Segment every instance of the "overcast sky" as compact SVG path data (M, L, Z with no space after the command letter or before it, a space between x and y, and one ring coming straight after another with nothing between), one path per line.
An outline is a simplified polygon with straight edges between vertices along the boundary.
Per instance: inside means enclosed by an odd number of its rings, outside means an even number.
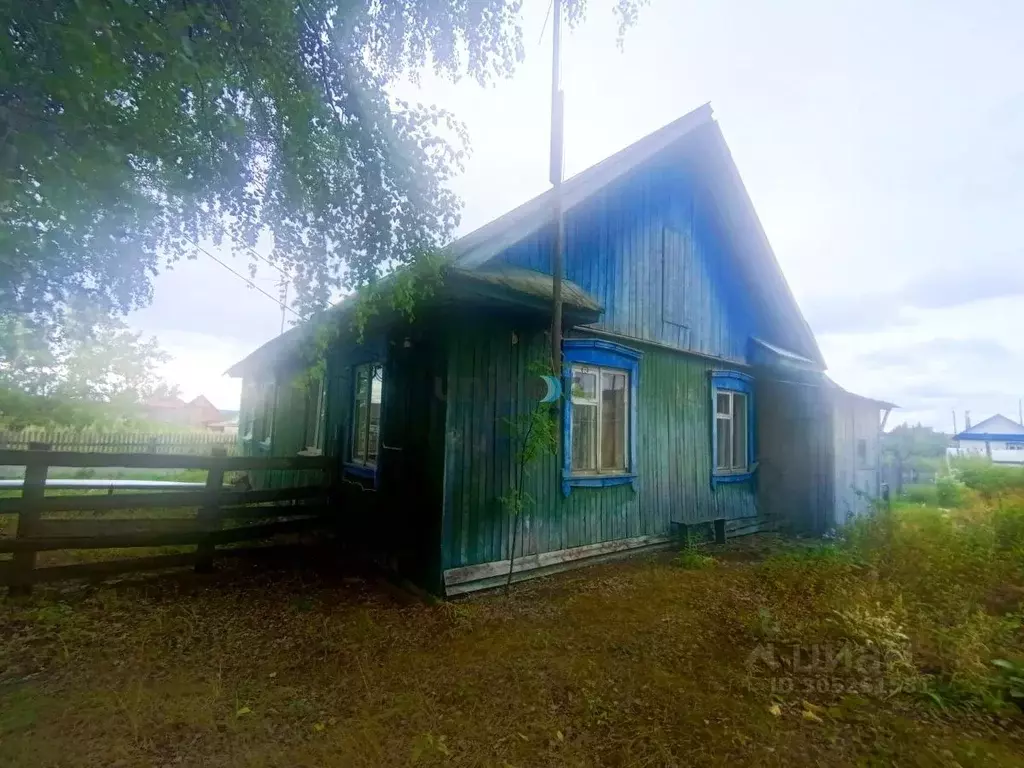
M833 378L849 389L900 404L890 423L918 420L949 431L955 407L960 428L965 408L976 422L998 411L1016 419L1018 398L1024 394L1024 50L1024 4L1017 0L828 0L652 0L618 51L611 0L593 0L588 21L565 40L563 82L566 93L566 172L579 171L709 100L790 285L819 340ZM485 89L468 80L453 85L425 75L419 87L401 83L395 94L452 109L468 126L474 152L455 188L465 202L461 232L471 231L546 188L549 119L550 25L539 43L548 0L525 0L526 60L513 79ZM203 392L221 408L237 408L239 384L220 375L226 367L280 331L280 308L205 257L157 278L153 305L129 318L137 328L155 334L176 359L165 372L189 397ZM268 268L256 279L268 292L276 294L274 273Z

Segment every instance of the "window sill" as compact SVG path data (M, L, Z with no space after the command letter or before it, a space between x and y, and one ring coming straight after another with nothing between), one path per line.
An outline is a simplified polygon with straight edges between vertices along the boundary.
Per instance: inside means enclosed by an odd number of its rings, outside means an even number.
M629 472L621 474L593 475L564 475L562 482L563 496L568 497L571 492L572 487L603 487L630 484L634 487L638 476Z
M351 463L344 463L344 473L366 478L376 478L376 466Z
M752 479L757 469L757 464L755 463L745 471L729 472L714 472L712 475L712 485L744 482Z

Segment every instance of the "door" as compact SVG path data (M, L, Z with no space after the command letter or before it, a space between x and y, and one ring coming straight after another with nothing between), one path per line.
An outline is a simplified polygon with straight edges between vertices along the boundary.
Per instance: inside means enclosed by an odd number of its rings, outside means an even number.
M380 512L394 555L394 564L403 575L428 588L433 588L439 561L441 508L439 491L442 468L432 450L434 432L443 428L443 420L438 424L438 404L434 395L434 369L436 362L431 343L423 338L411 339L403 337L391 340L384 376L384 406L382 419L377 491L380 496Z

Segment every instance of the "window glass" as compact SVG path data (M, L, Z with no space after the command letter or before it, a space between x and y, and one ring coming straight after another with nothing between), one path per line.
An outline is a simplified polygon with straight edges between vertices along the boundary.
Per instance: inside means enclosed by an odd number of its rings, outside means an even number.
M733 446L732 469L745 469L747 465L747 442L748 436L746 395L739 393L733 393L732 397L733 413Z
M370 366L357 366L355 372L352 447L351 458L354 462L365 463L367 459L367 435L370 377Z
M726 392L721 392L717 394L717 413L721 415L730 415L730 405L731 407L730 393Z
M306 402L306 419L304 443L304 448L316 447L321 448L324 389L324 381L322 377L318 380L307 385Z
M383 367L379 364L366 364L355 367L351 462L374 466L377 460L380 431L383 387Z
M578 403L574 403L572 411L572 470L587 471L594 471L597 467L596 458L597 436L597 416L598 406Z
M720 470L728 470L730 467L730 460L732 449L731 443L732 439L731 425L729 417L720 417L716 419L716 438L717 446L716 467Z
M629 470L629 373L623 370L586 365L579 365L572 368L571 470L575 472L588 473L623 473Z
M382 395L382 382L383 370L381 365L372 365L370 375L371 380L370 384L369 419L367 441L367 463L375 464L377 459L380 431Z
M626 406L626 376L625 372L602 371L601 378L601 470L614 469L625 470L627 465L626 460L626 437L628 426Z
M592 371L586 368L578 367L573 369L573 387L572 394L574 401L595 401L597 397L597 378L596 371Z

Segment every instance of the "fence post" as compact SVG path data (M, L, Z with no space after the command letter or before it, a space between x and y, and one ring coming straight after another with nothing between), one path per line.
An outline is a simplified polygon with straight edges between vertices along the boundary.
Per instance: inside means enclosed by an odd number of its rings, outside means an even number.
M196 519L202 524L202 529L208 531L207 539L198 545L196 554L195 569L196 573L210 573L213 569L214 548L213 533L221 528L220 510L218 498L223 489L224 469L219 459L226 455L226 450L216 445L212 451L213 458L208 473L206 488L208 499L204 506L200 508Z
M35 567L36 551L14 552L10 584L8 594L12 597L29 595L32 588L32 572ZM43 499L45 492L45 483L49 466L45 458L41 460L31 460L27 463L23 485L22 498L28 500ZM21 512L18 519L16 538L20 539L33 535L40 515L39 510L27 509ZM50 445L45 443L29 442L29 451L50 451Z

